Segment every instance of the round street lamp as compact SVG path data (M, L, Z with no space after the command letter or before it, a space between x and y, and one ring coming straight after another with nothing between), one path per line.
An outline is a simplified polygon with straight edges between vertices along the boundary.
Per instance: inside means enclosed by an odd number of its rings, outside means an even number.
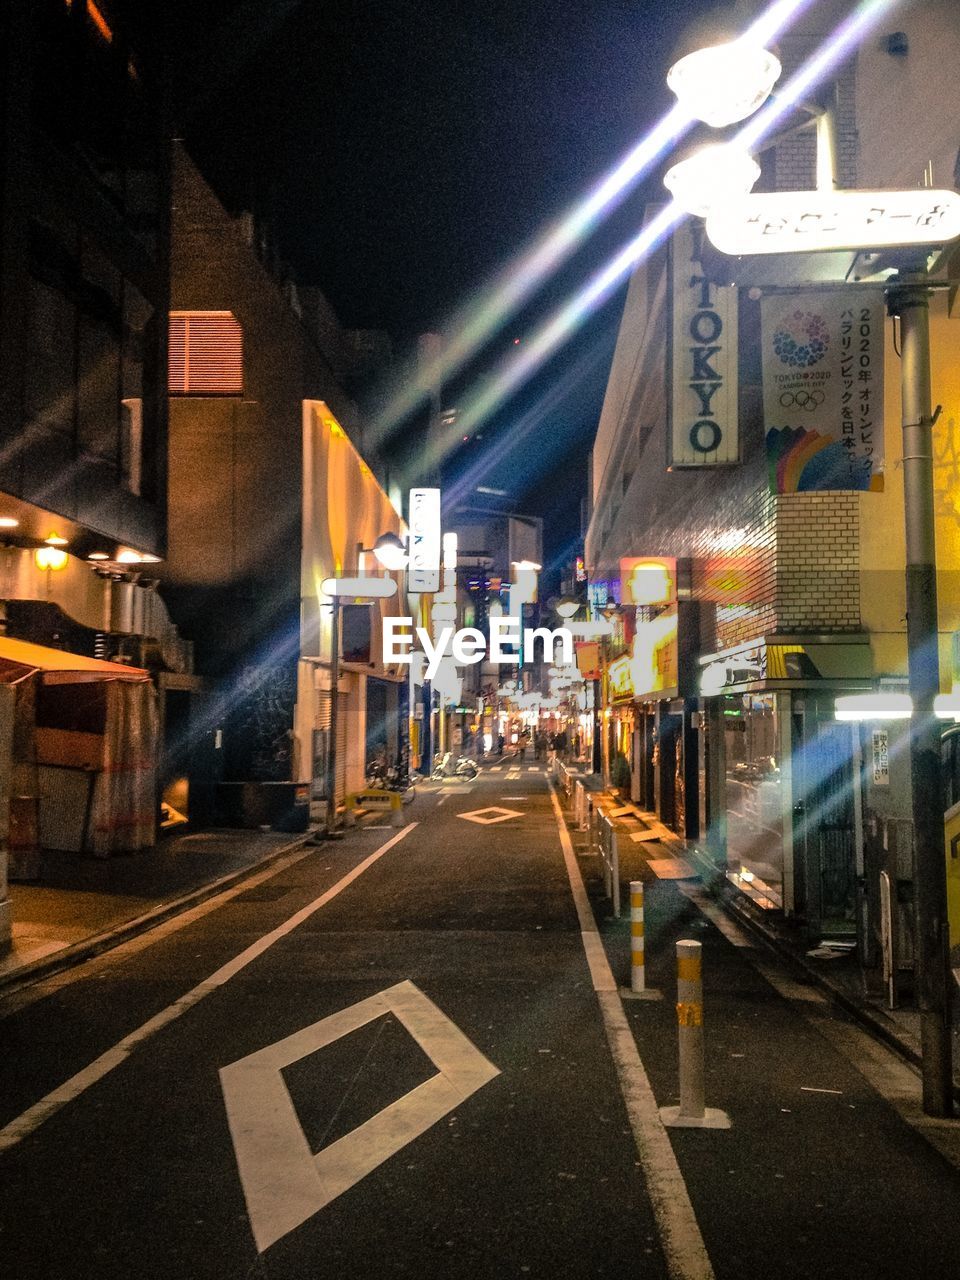
M760 165L743 149L732 143L712 143L701 146L671 167L664 176L664 184L671 193L677 205L692 215L704 217L716 206L749 194L761 173Z
M379 563L389 571L398 571L407 566L408 558L405 541L393 532L387 532L378 537L372 549Z
M667 83L684 109L693 117L714 128L718 128L741 121L755 112L768 97L782 70L780 62L774 54L744 37L697 49L676 61L668 72Z

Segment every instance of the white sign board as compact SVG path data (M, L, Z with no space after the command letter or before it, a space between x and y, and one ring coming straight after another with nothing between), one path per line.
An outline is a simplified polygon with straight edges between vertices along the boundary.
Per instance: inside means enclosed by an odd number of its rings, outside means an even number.
M924 189L888 191L783 192L752 194L730 202L723 202L711 211L706 221L707 235L716 248L730 256L887 248L918 245L940 246L960 236L960 195L954 191Z
M875 729L872 733L872 782L878 786L889 786L889 738L887 729Z
M737 290L733 287L721 287L708 280L702 266L703 226L687 221L676 228L670 245L672 314L671 347L672 379L670 459L671 467L693 467L737 463L739 456L738 423L738 399Z
M434 592L439 591L439 575L442 553L441 520L441 491L437 488L416 488L409 491L409 569L408 590L413 593Z
M884 304L882 290L860 287L847 290L815 290L763 296L761 307L764 429L771 492L779 494L824 491L881 491L883 487L883 374Z

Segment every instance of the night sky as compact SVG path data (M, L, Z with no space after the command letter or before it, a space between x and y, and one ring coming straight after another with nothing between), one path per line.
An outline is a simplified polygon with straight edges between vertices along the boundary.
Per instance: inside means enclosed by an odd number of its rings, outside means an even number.
M576 200L638 139L672 101L663 80L681 25L706 7L702 0L446 0L309 0L253 5L233 0L182 0L164 7L182 80L182 128L195 157L233 211L254 205L269 213L295 279L320 286L346 326L388 330L400 355L410 351L419 333L442 330L447 318ZM595 431L624 295L622 288L525 388L508 401L452 463L451 474L481 456L499 455L478 482L509 491L509 505L546 516L549 560L562 556L577 533L587 454ZM506 318L496 338L443 398L452 404L588 278L637 228L644 198L662 198L658 175L626 202L518 316Z

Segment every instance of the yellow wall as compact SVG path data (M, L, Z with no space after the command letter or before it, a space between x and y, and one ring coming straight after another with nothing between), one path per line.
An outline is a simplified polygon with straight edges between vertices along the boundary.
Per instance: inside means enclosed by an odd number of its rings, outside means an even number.
M885 350L885 488L883 493L860 493L861 579L861 612L864 629L871 633L877 674L906 673L905 614L905 544L900 383L900 361L893 346L891 321L887 323ZM960 321L948 315L946 294L941 291L930 296L932 403L944 406L934 436L939 621L941 633L941 672L945 687L949 687L949 634L960 627Z

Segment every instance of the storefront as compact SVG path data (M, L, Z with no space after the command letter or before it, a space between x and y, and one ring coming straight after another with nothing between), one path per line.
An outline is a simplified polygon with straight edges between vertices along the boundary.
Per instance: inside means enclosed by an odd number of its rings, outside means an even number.
M869 642L861 635L822 637L772 637L703 659L701 682L704 710L701 754L706 763L707 830L705 844L711 858L728 880L762 909L780 911L805 923L810 938L856 935L862 915L862 817L859 768L849 726L836 722L833 702L838 693L870 687L872 667Z

